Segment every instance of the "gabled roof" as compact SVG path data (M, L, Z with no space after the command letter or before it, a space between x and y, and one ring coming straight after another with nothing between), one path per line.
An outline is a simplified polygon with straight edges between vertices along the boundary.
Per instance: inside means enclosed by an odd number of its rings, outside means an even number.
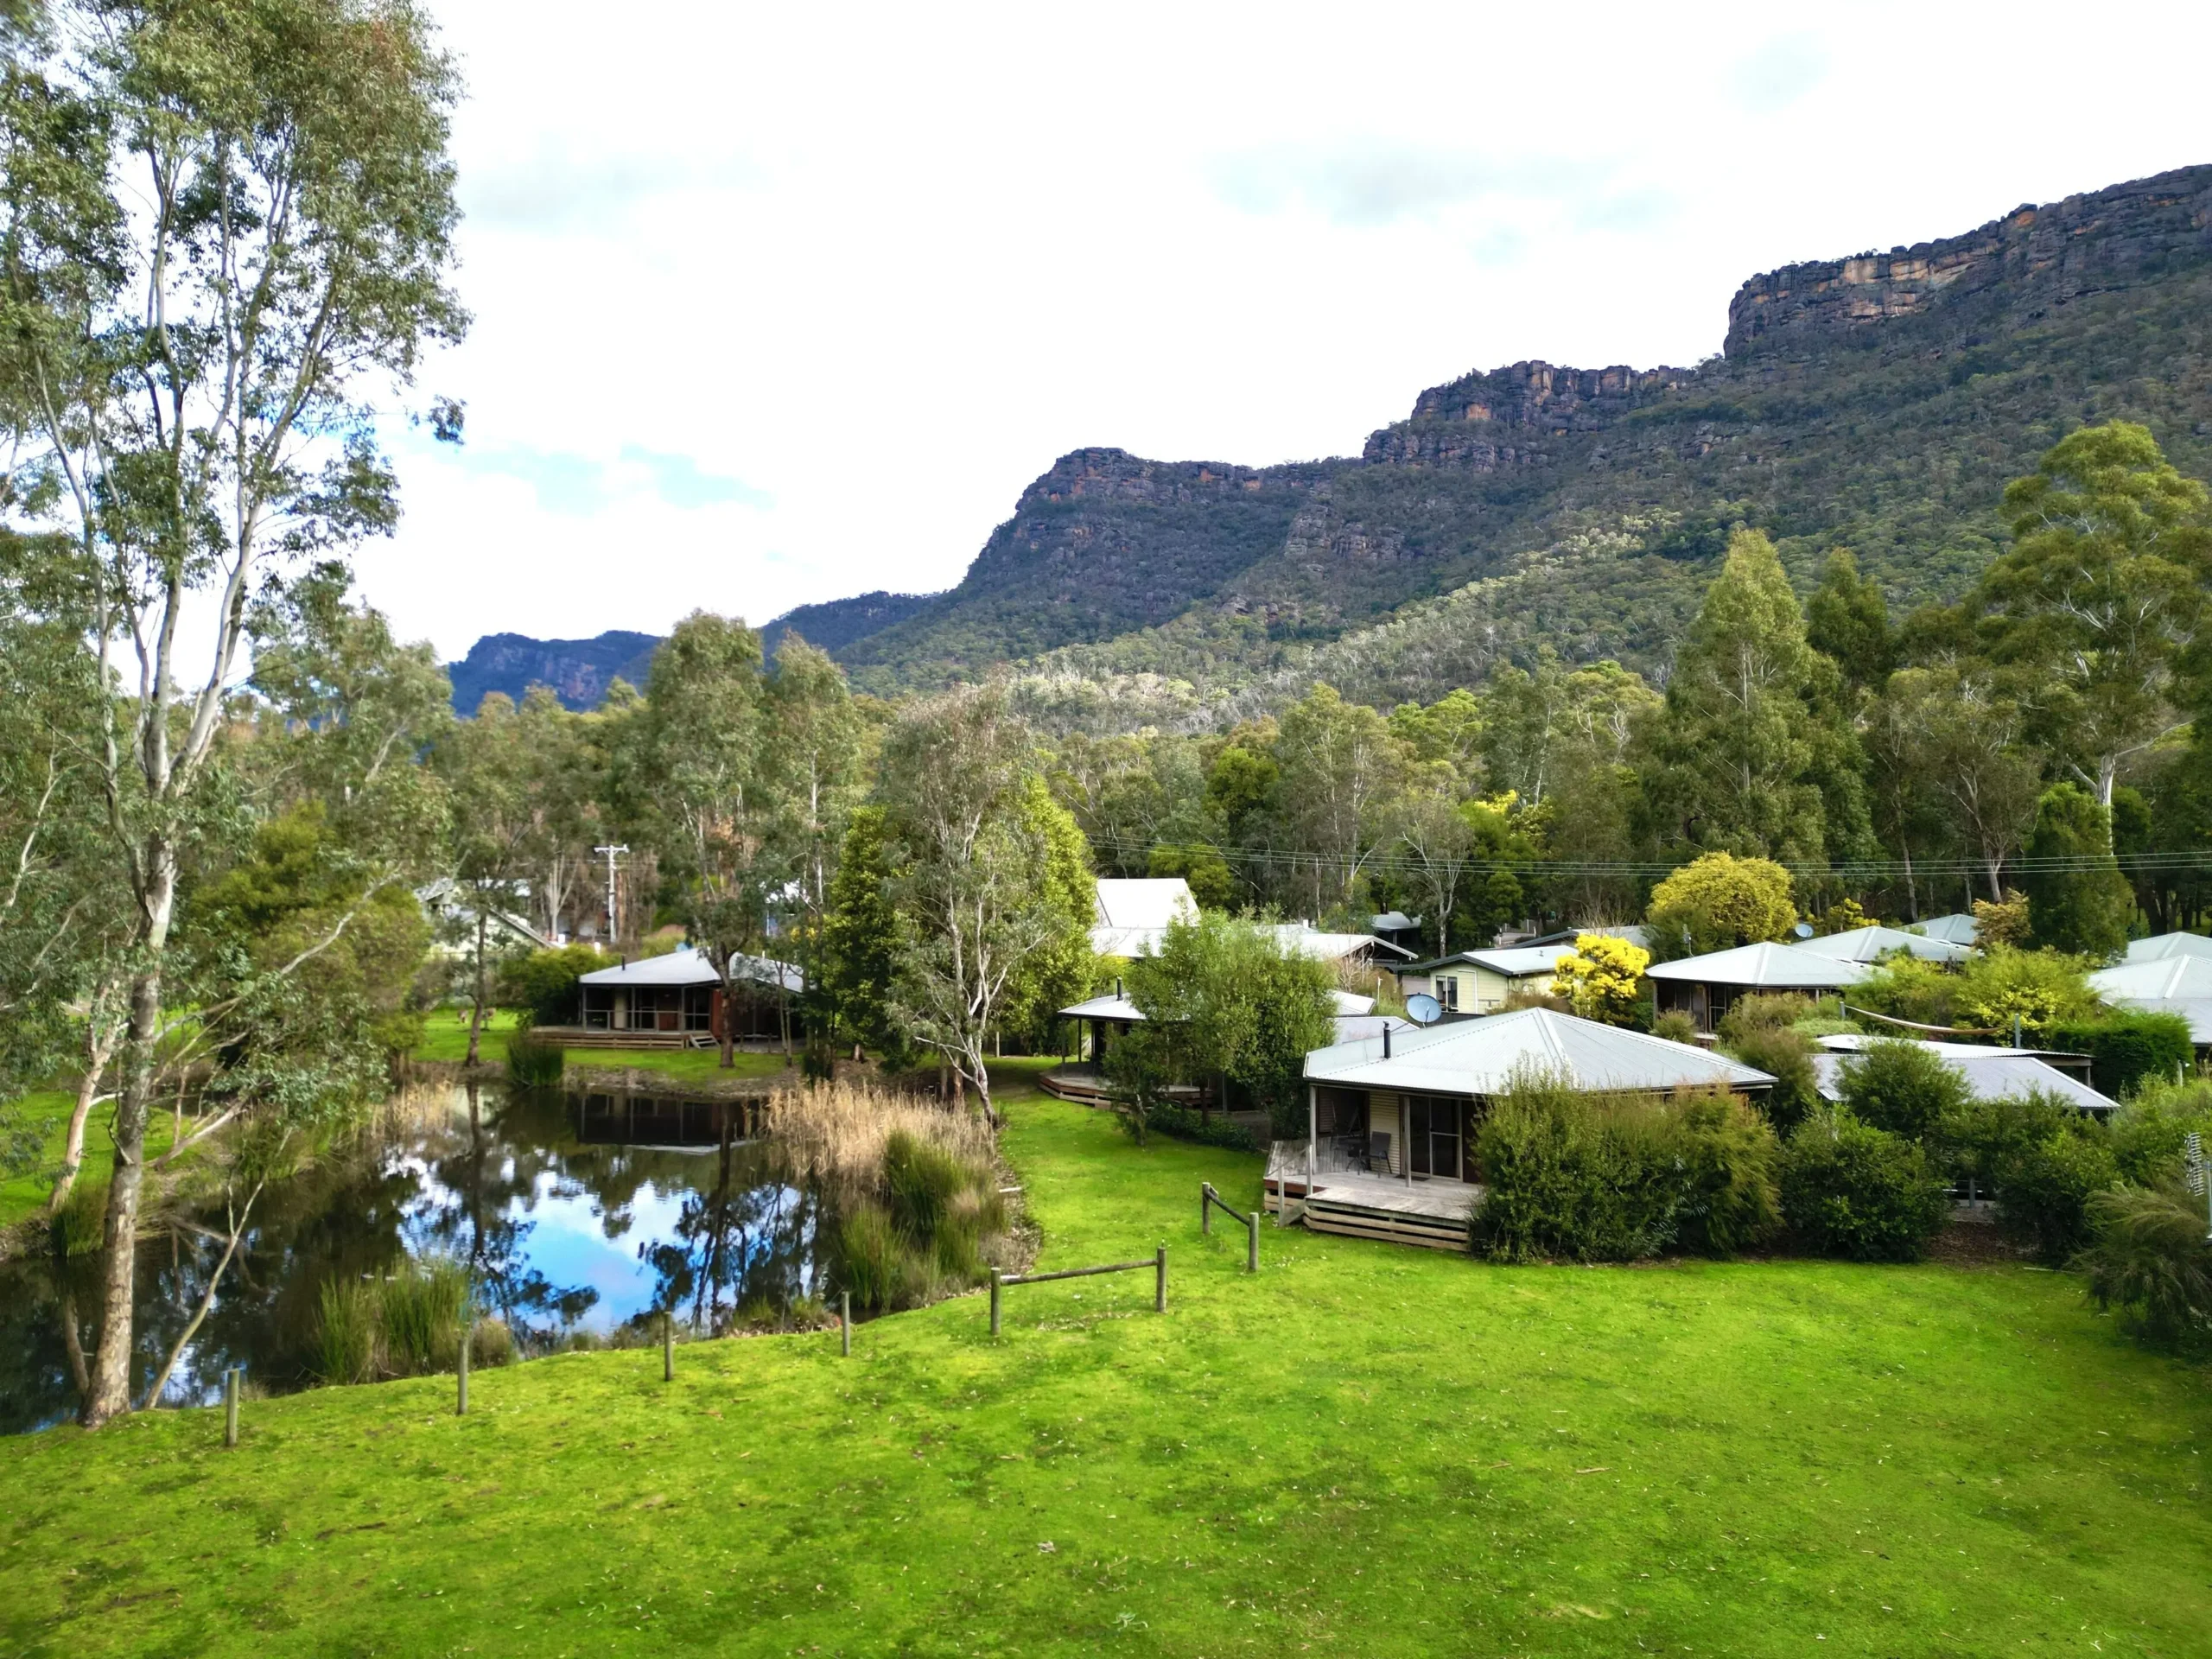
M1517 1076L1534 1072L1563 1078L1580 1090L1652 1092L1723 1084L1736 1088L1766 1086L1774 1081L1769 1075L1702 1049L1541 1008L1529 1009L1390 1033L1391 1055L1386 1059L1380 1035L1338 1044L1306 1055L1305 1074L1312 1081L1412 1092L1483 1096L1504 1091Z
M2178 957L2212 957L2212 938L2183 931L2167 933L2130 942L2126 948L2125 961L2128 963L2164 960Z
M1762 990L1819 990L1840 988L1859 983L1874 971L1865 964L1818 955L1796 947L1763 943L1652 965L1645 970L1649 978L1733 986Z
M1872 963L1902 950L1920 959L1940 962L1961 962L1973 955L1972 947L1889 927L1872 925L1828 936L1802 941L1787 948L1846 961Z
M2144 1001L2212 997L2212 957L2176 954L2160 958L2128 962L2088 974L2087 983L2101 995L2136 1004Z
M695 947L686 946L663 955L647 957L623 965L594 970L579 976L580 984L599 987L681 987L721 984L721 976L704 954ZM733 958L731 978L796 992L804 988L804 976L797 967L765 957L741 956Z
M1410 917L1399 909L1371 916L1370 919L1370 931L1376 933L1395 932L1413 930L1421 925L1422 918Z
M1332 1001L1332 1014L1336 1016L1354 1016L1372 1014L1375 1005L1376 998L1338 989L1332 989L1330 993Z
M1101 1019L1111 1020L1141 1021L1147 1018L1125 995L1113 994L1092 998L1058 1011L1061 1015L1080 1019Z
M1418 973L1463 964L1484 968L1509 978L1551 977L1558 962L1576 954L1572 944L1471 950L1455 953L1446 957L1403 964L1396 971Z
M1100 878L1096 882L1096 923L1101 927L1165 930L1175 919L1196 920L1199 911L1185 879L1175 878Z
M1918 1045L1939 1054L1962 1078L1972 1098L1986 1101L2015 1099L2034 1091L2055 1096L2081 1110L2103 1113L2116 1109L2117 1103L2076 1078L2051 1066L2029 1051L1978 1048L1967 1045L1930 1042ZM1843 1071L1852 1057L1850 1051L1825 1046L1834 1039L1823 1039L1824 1047L1811 1056L1817 1087L1823 1097L1833 1102L1840 1098Z
M1978 942L1979 925L1975 918L1968 912L1953 912L1914 924L1912 929L1929 938L1949 943L1972 945Z
M1521 948L1560 944L1572 946L1578 936L1585 934L1619 938L1642 947L1649 947L1653 931L1647 925L1591 925L1567 928L1522 941Z
M1319 961L1336 961L1364 950L1391 954L1402 958L1410 958L1414 952L1370 933L1321 932L1305 922L1275 924L1273 930L1281 949Z

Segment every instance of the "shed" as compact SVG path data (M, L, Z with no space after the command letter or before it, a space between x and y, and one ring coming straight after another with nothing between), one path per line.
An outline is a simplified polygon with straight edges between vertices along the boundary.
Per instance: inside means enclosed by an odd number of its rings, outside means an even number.
M1645 972L1654 985L1657 1012L1688 1014L1700 1033L1711 1033L1732 1005L1744 995L1763 992L1796 992L1810 995L1839 991L1866 980L1874 970L1863 963L1837 959L1794 946L1763 943L1652 965Z

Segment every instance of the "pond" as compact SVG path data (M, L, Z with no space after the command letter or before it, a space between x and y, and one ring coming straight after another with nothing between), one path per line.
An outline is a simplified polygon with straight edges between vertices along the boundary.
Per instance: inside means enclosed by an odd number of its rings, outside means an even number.
M332 1279L380 1277L408 1257L454 1259L467 1267L483 1311L505 1319L524 1355L550 1351L587 1335L606 1339L664 1306L696 1334L717 1334L741 1321L772 1319L821 1288L816 1241L820 1198L768 1176L766 1147L746 1138L747 1103L465 1084L413 1090L373 1135L264 1190L209 1313L163 1393L168 1405L214 1402L226 1367L244 1365L250 1383L273 1394L310 1385L322 1285ZM99 1262L96 1255L0 1263L0 1433L35 1430L72 1417L79 1402L79 1349L93 1339ZM134 1396L143 1394L201 1300L230 1230L220 1203L162 1217L139 1243Z

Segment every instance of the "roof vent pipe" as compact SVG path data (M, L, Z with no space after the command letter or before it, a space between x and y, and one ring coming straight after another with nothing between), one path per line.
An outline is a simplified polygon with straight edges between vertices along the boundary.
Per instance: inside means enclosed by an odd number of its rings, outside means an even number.
M1116 976L1115 980L1115 995L1117 999L1121 999L1124 997L1123 982L1121 976Z
M1382 1031L1382 1058L1389 1059L1391 1056L1391 1027L1386 1017Z

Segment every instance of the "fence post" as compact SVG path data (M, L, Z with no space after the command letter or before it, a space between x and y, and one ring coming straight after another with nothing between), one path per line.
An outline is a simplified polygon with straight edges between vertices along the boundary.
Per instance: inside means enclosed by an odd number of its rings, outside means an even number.
M225 1447L235 1447L238 1442L240 1371L238 1367L226 1369L225 1375L225 1405L226 1408Z
M1210 1236L1211 1203L1213 1191L1210 1183L1202 1182L1201 1198L1201 1236Z
M473 1344L473 1325L464 1325L461 1329L457 1369L456 1416L465 1416L467 1413L471 1351Z
M851 1330L849 1292L840 1292L840 1313L842 1351L843 1357L849 1357L851 1351Z
M1248 1253L1247 1273L1256 1273L1258 1266L1259 1236L1258 1217L1256 1210L1247 1216L1248 1233Z
M1164 1313L1166 1308L1167 1249L1163 1243L1157 1247L1155 1257L1156 1279L1155 1299L1155 1312Z
M1001 1275L1000 1270L995 1268L991 1271L989 1297L989 1328L991 1336L996 1338L1001 1334Z
M664 1313L664 1382L672 1382L674 1346L673 1337L673 1316L672 1310Z

